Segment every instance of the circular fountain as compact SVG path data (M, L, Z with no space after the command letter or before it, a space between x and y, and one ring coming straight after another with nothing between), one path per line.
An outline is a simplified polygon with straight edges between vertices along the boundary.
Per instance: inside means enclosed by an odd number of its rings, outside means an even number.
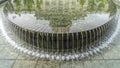
M62 0L10 0L12 1L8 1L3 9L3 18L5 30L7 34L11 34L7 37L15 42L14 47L30 55L31 55L42 58L48 59L59 60L63 60L80 59L88 56L99 51L104 48L105 48L102 44L106 42L111 36L114 32L116 28L118 19L117 18L118 14L117 13L117 9L116 5L111 1L113 0L108 1L108 0Z

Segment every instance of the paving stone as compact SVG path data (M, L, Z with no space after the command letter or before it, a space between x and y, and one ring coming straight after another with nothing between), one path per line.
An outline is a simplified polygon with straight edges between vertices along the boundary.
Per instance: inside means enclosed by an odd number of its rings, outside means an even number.
M32 57L28 55L23 54L19 54L18 58L16 59L21 60L38 60L38 58Z
M16 60L0 60L0 68L11 68L13 64L15 61Z
M120 68L120 60L111 60L107 61L107 64L108 68Z
M84 68L92 68L92 65L90 61L85 61L84 64Z
M90 61L90 62L92 66L92 68L107 68L107 66L104 60L97 60L93 61Z
M110 44L115 45L120 45L120 35L118 35L112 40L114 41ZM120 34L120 33L119 32L119 34Z
M1 56L0 54L0 59L16 59L18 55L16 52L14 52L10 49L6 47L7 48L5 48L1 51L0 52Z
M0 51L2 51L5 47L7 45L0 45Z
M120 50L117 48L113 48L111 49L105 53L103 55L104 59L120 59L120 55L119 52Z
M16 61L12 68L35 68L35 66L37 61L24 60L16 60Z
M59 62L47 61L43 61L39 60L36 66L36 68L63 68L65 67L60 67L60 63Z
M84 68L84 64L83 66L84 62L83 61L80 61L76 62L72 62L73 64L72 63L72 68Z
M0 45L8 45L9 44L3 36L0 36Z
M75 61L71 62L67 62L63 64L62 64L61 68L84 68L84 64L83 66L84 62L85 61Z

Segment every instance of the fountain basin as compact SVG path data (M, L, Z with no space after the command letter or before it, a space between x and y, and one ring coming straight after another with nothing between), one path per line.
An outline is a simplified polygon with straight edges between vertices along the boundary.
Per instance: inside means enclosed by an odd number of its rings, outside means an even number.
M63 9L64 6L58 7L61 6L53 7L56 5L47 5L48 3L52 3L48 0L46 0L45 4L40 4L42 5L34 9L33 4L30 5L32 5L31 8L24 9L27 7L26 6L22 1L19 2L14 3L8 2L5 6L3 10L3 19L5 23L4 27L18 38L27 43L27 45L24 45L24 44L20 42L20 44L22 44L25 46L20 46L27 49L32 48L29 50L42 51L49 53L47 54L51 53L59 55L61 55L61 52L64 56L67 52L69 55L69 53L73 54L74 53L81 53L87 52L92 50L96 50L94 48L100 47L102 43L107 41L111 36L114 32L117 25L117 20L118 22L117 16L118 16L117 12L117 8L116 8L114 3L112 2L106 2L107 4L102 7L103 8L97 11L88 9L90 8L93 9L93 8L86 6L88 7L86 11L84 8L86 7L83 5L78 3L77 0L73 1L74 0L71 0L73 4L77 2L77 6L74 6L68 10L68 7L64 7L67 8L67 9ZM82 5L82 8L76 7L79 6ZM53 1L53 3L56 3L58 1ZM69 4L66 0L66 5ZM23 5L22 5L20 5L21 2ZM25 8L23 8L23 6L24 5L25 7ZM75 10L73 12L72 8L73 9ZM62 0L61 0L61 4L62 2ZM15 6L16 4L17 6L17 7ZM101 7L97 7L100 8L102 8ZM111 7L111 9L108 8ZM62 11L62 12L60 11L61 9ZM30 6L29 4L28 7ZM15 41L18 39L14 40ZM112 3L112 7L111 5Z

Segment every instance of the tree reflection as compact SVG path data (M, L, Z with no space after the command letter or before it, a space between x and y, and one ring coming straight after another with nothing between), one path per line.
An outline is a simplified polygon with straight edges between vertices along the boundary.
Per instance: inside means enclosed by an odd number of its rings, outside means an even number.
M12 0L8 2L9 7L8 5L9 10L11 10L11 12L21 15L19 14L24 13L32 13L30 14L34 13L36 18L38 19L42 19L49 20L50 22L50 26L55 27L67 27L71 25L73 20L82 19L84 19L87 14L104 13L110 13L111 15L111 16L115 14L116 10L116 8L113 2L108 0Z

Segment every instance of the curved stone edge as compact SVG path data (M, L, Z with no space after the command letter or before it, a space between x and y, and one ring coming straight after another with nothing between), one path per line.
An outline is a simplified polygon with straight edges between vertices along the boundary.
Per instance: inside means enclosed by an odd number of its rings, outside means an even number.
M8 20L8 24L11 30L14 30L19 37L28 43L33 44L35 45L32 45L36 48L34 49L42 49L40 48L41 46L44 50L48 51L46 50L54 52L58 51L61 52L72 52L74 50L75 52L79 50L85 49L86 51L86 47L89 48L96 46L96 45L98 42L104 40L102 39L107 39L104 37L109 37L107 36L112 35L112 31L114 31L114 27L117 25L113 23L115 20L114 18L110 21L101 26L91 30L81 32L73 33L58 34L46 33L41 33L29 30L22 28L17 25L13 23L4 16L5 18L3 19ZM43 35L45 39L45 41L43 42L41 38L42 38ZM47 38L54 38L55 41L51 40L53 39L47 40ZM59 45L56 44L58 43L51 43L53 42L59 42ZM19 35L19 33L23 34L23 36ZM60 38L63 40L58 40L58 38ZM34 42L30 42L33 40L34 40ZM46 44L46 42L48 43L50 44ZM95 41L98 40L97 42ZM95 44L90 44L93 43ZM67 43L66 41L67 39ZM18 32L19 31L21 32ZM43 44L45 45L42 45ZM50 45L51 44L53 45Z
M111 38L109 38L109 40L107 42L101 45L102 45L93 49L90 51L81 54L75 54L71 56L70 54L69 56L66 56L66 58L65 58L65 56L62 56L62 58L60 59L59 56L54 56L53 54L51 58L52 60L65 60L66 59L66 60L70 60L71 58L74 59L79 57L81 60L82 58L88 57L89 55L93 55L95 53L99 52L100 50L105 48L108 47L108 44L113 41L112 40L116 36L119 29L118 29L118 25L116 30L115 33L113 34ZM11 38L7 34L5 31L4 27L2 23L0 23L1 24L1 29L4 36L6 39L16 49L19 50L29 55L31 55L31 56L39 57L39 58L50 58L48 54L37 53L37 52L34 52L27 49L19 46L19 44L16 43L13 40L11 40ZM120 24L119 25L120 26ZM55 57L57 57L55 58ZM70 57L72 57L70 58Z
M18 36L22 39L28 43L33 44L35 45L32 45L36 48L34 49L42 49L39 47L41 47L46 51L51 51L56 52L56 50L60 52L62 51L63 52L67 52L65 51L72 52L74 49L75 53L77 50L81 50L87 48L85 47L91 48L95 46L93 45L97 46L96 45L99 41L96 42L96 40L100 40L100 41L107 38L104 37L109 37L107 36L112 35L112 31L109 31L112 29L114 32L114 27L117 25L111 22L107 22L104 24L94 29L89 30L80 32L72 33L66 33L60 34L50 33L38 32L27 29L25 29L18 26L20 25L15 25L17 24L13 23L8 19L7 18L5 15L5 9L4 7L3 12L4 16L6 20L8 20L9 27L11 27L10 29L15 31ZM46 38L43 40L45 40L44 42L40 41L44 38L42 37ZM53 39L47 40L47 38L48 38L55 38L52 40ZM24 35L22 36L21 36L17 33L20 33ZM56 43L51 43L54 42L59 42L58 44ZM63 40L59 40L60 37ZM110 20L113 21L114 21L114 19ZM34 42L32 41L34 38ZM48 43L50 44L46 44L46 42ZM91 44L91 42L93 43L95 44ZM69 39L70 42L68 42ZM95 38L90 38L93 37ZM18 32L19 31L21 32ZM101 36L103 37L100 37ZM56 41L53 41L54 40ZM67 40L67 43L66 41ZM83 45L80 45L81 44ZM70 46L67 46L68 45Z

